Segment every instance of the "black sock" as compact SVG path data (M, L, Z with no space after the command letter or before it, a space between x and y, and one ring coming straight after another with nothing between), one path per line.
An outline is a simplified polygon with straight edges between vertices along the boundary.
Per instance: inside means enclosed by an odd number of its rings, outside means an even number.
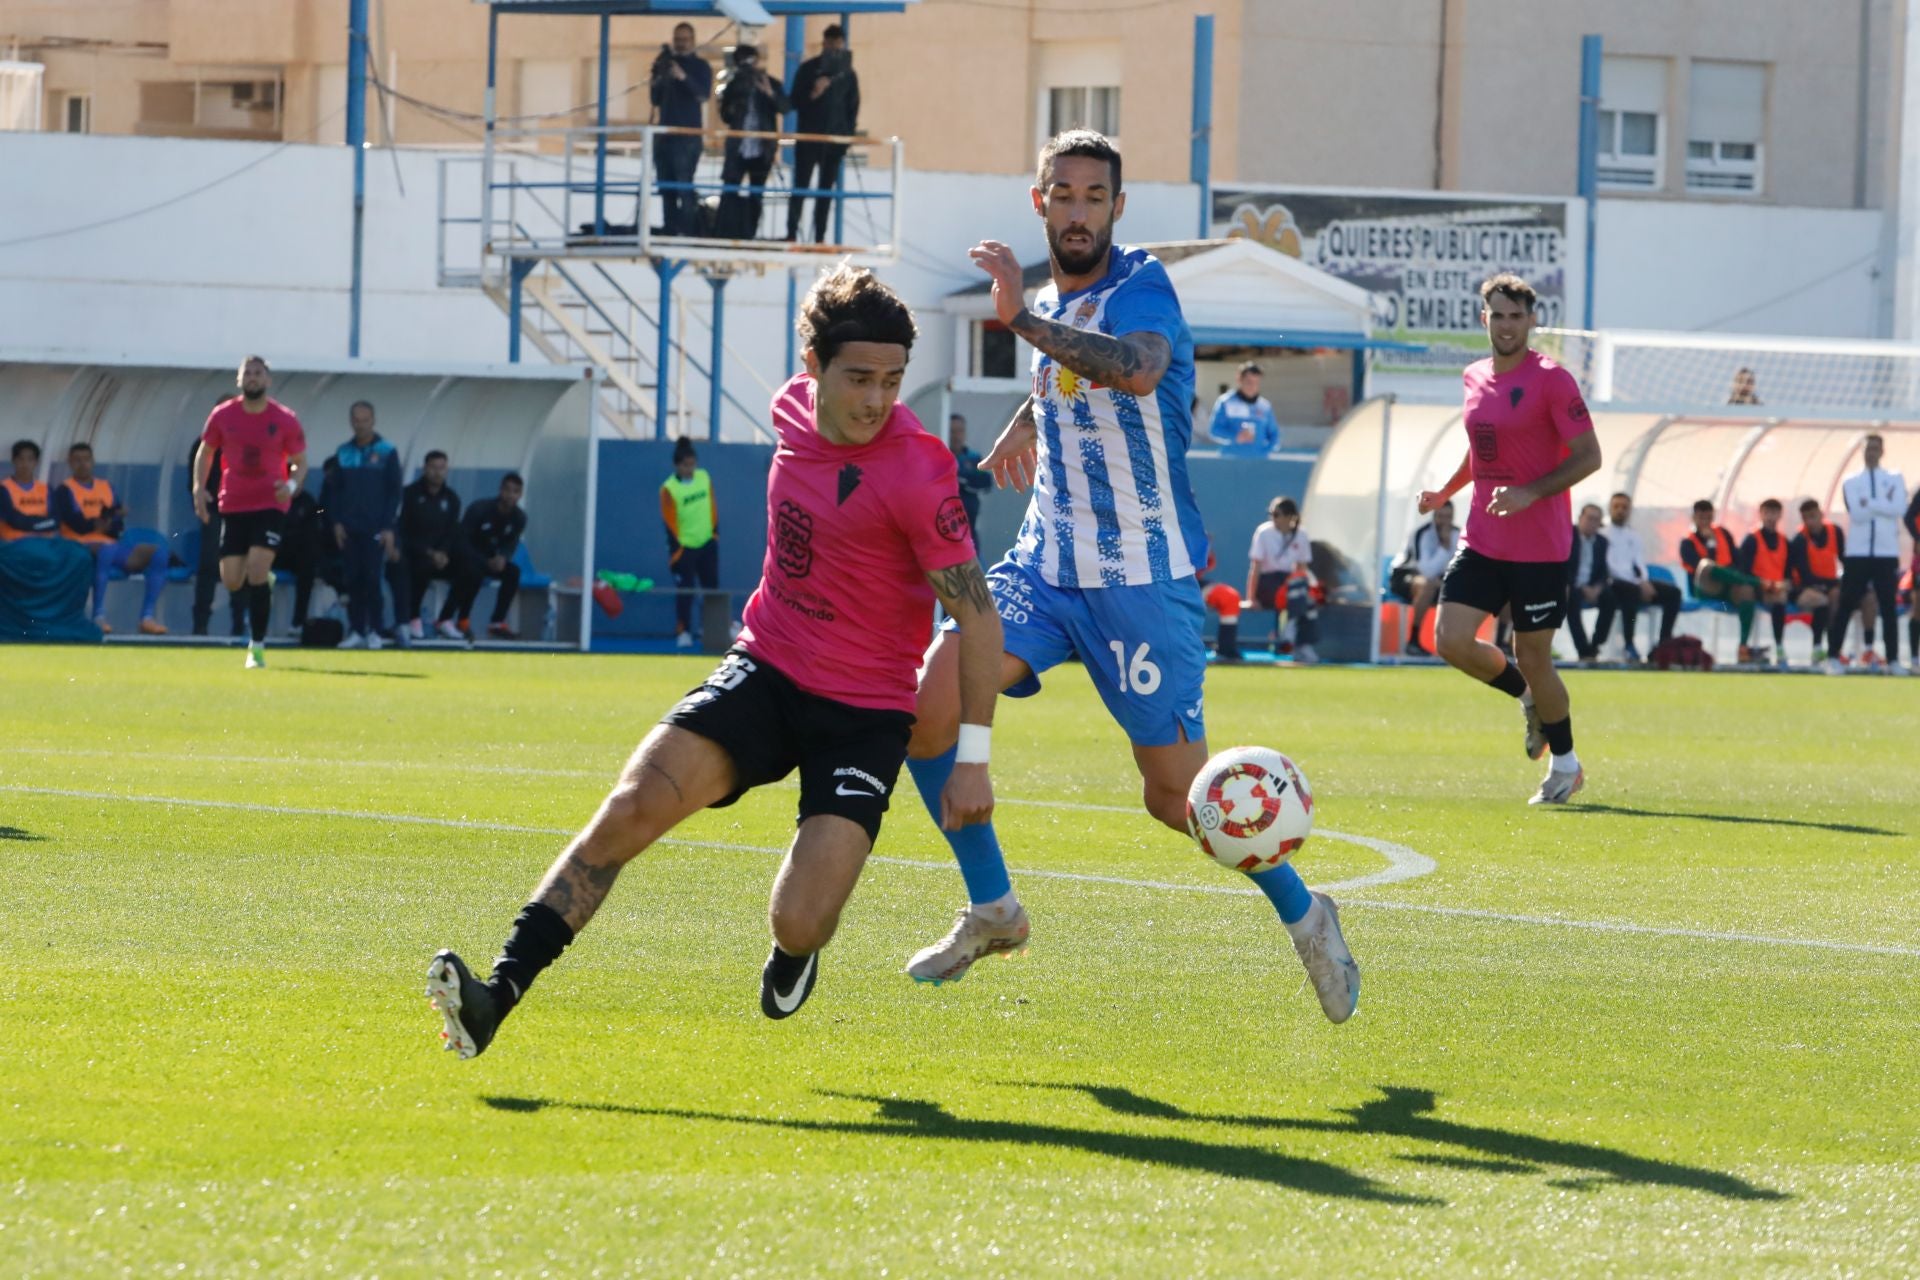
M791 990L794 982L803 972L811 954L793 955L783 950L776 941L768 962L768 972L776 990L784 992Z
M1909 616L1908 631L1908 637L1910 657L1916 660L1920 660L1920 606L1915 606L1914 612Z
M249 602L251 638L254 644L262 644L266 639L271 611L272 597L272 583L265 583L250 586L249 591Z
M1776 649L1784 648L1784 630L1786 623L1786 607L1783 603L1768 606L1771 619L1772 631Z
M503 1018L525 994L538 974L551 964L574 939L574 931L558 913L542 903L530 902L518 915L494 965L490 983L499 1013Z
M1524 677L1513 662L1506 662L1498 675L1487 682L1492 687L1517 698L1527 693L1527 685Z
M1831 605L1822 605L1811 609L1811 624L1816 640L1816 645L1825 645L1830 628L1831 616Z
M1558 721L1542 724L1542 730L1552 753L1557 756L1569 754L1574 748L1570 715Z

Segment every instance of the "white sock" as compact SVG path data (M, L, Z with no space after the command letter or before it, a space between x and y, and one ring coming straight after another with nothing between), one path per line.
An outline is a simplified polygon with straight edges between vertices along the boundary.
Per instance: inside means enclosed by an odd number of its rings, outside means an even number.
M1571 773L1578 771L1580 767L1577 756L1574 752L1570 751L1564 755L1556 753L1551 756L1551 769L1558 772Z
M996 899L989 902L972 904L972 910L978 913L995 925L1007 924L1013 919L1019 909L1019 902L1014 891L1010 888L1007 893Z

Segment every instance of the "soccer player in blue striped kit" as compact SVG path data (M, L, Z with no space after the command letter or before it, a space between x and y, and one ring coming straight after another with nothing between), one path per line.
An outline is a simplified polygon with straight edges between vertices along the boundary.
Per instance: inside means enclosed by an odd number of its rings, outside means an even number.
M1206 561L1206 540L1186 470L1194 382L1193 343L1166 269L1143 249L1113 245L1113 226L1124 210L1120 155L1108 138L1078 129L1054 137L1041 150L1032 207L1045 223L1053 280L1026 306L1020 264L1006 244L984 240L970 255L990 278L998 318L1034 348L1033 391L982 465L1001 484L1034 491L1014 548L988 575L1005 631L1001 684L1012 698L1038 693L1041 673L1077 654L1111 713L1129 737L1149 814L1184 835L1186 792L1205 760L1203 604L1195 573ZM970 901L948 936L911 957L907 972L921 982L957 981L978 958L1024 948L1031 928L1010 881L994 828L989 822L943 832L959 863ZM960 723L956 644L950 630L936 638L923 670L908 767L937 824L942 790L955 764L988 760L990 730ZM1332 899L1308 890L1290 864L1251 876L1277 909L1330 1020L1344 1023L1358 1003L1359 971L1344 941Z

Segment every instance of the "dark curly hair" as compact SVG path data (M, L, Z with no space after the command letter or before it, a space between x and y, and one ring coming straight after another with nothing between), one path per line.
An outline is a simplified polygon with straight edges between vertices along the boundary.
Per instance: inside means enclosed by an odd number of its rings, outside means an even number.
M1522 304L1530 311L1534 309L1537 299L1536 291L1521 277L1512 273L1500 273L1489 278L1480 286L1479 293L1484 305L1488 304L1494 296L1499 295Z
M866 342L901 345L909 351L918 333L910 310L902 300L869 270L844 264L817 279L805 297L797 327L799 335L825 368L848 342Z

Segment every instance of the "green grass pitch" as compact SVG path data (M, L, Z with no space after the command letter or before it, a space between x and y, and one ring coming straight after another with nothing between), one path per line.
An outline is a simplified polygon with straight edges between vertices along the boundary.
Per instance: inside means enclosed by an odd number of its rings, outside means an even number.
M790 835L795 792L777 787L698 818L626 870L603 912L474 1063L443 1053L421 987L428 957L449 944L482 966L566 835L588 816L629 748L707 664L678 658L272 653L267 672L242 672L239 651L7 648L0 800L0 1274L883 1276L1916 1275L1920 1251L1920 698L1896 680L1590 673L1569 676L1588 790L1566 811L1525 806L1536 779L1511 702L1446 671L1222 670L1208 682L1212 743L1264 742L1294 755L1316 788L1318 831L1296 862L1311 884L1368 879L1391 865L1369 837L1422 875L1340 893L1365 987L1353 1022L1326 1024L1269 906L1137 811L1131 762L1080 670L1058 671L1039 700L1002 703L995 749L1003 835L1035 923L1033 952L938 989L915 987L900 970L964 900L959 879L907 784L802 1015L770 1024L756 1006L774 854Z

